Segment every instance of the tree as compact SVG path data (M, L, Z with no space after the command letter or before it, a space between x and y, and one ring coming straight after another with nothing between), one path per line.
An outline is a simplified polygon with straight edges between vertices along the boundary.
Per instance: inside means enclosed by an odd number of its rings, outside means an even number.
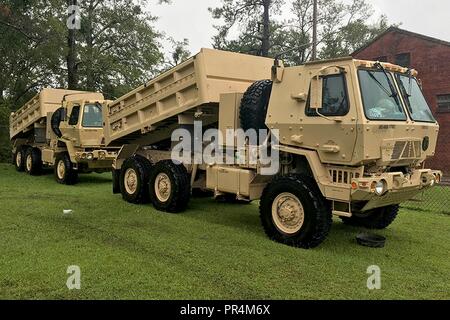
M168 57L166 57L163 70L167 70L177 65L186 60L191 56L191 52L189 51L187 47L189 46L189 40L185 38L181 41L177 41L170 37L167 39L171 44L171 50Z
M60 71L59 66L60 49L59 45L60 37L60 31L57 27L59 23L55 10L48 8L47 1L4 1L0 6L0 32L1 36L0 45L0 71L0 102L7 101L14 108L29 98L37 88L48 85L59 85L55 75ZM57 1L49 1L53 3Z
M339 0L318 0L318 44L319 58L329 58L347 55L369 41L389 27L387 19L382 16L377 24L371 25L366 22L373 13L372 7L364 0L354 0L350 3ZM291 50L283 55L283 59L287 65L297 65L303 63L311 58L313 23L313 0L290 0L290 14L294 17L284 21L277 19L270 19L268 56L273 57L279 53ZM260 22L257 12L253 7L246 8L241 4L262 3L257 1L223 1L223 7L212 10L213 18L222 18L226 24L218 27L218 34L212 39L216 48L258 55L262 50L259 42ZM236 39L230 40L227 37L231 28L234 24L239 24L240 30ZM273 2L274 8L279 14L281 2Z
M9 158L8 120L10 112L18 108L44 87L74 88L101 91L109 98L119 96L146 81L158 70L157 65L163 62L163 55L160 50L159 40L162 35L154 29L153 23L156 19L142 6L146 2L139 0L28 0L24 1L4 0L0 3L0 80L0 162ZM81 30L69 29L67 25L69 4L78 4L81 8ZM156 3L167 3L167 0L161 0Z
M214 47L220 49L229 49L229 47L236 47L238 42L228 40L229 33L232 28L236 26L243 30L239 38L246 42L248 52L267 57L269 54L271 46L270 42L271 36L272 23L271 14L279 10L285 0L222 0L222 6L215 8L208 8L214 19L220 19L224 20L224 25L218 25L214 27L218 30L218 34L214 38ZM248 46L251 42L251 47Z
M136 0L87 0L80 3L80 8L82 13L81 28L77 33L77 76L79 80L79 87L86 90L103 92L107 97L117 97L153 77L157 70L157 65L163 62L163 56L160 50L160 42L161 34L155 30L152 24L156 19ZM160 4L168 1L159 1Z

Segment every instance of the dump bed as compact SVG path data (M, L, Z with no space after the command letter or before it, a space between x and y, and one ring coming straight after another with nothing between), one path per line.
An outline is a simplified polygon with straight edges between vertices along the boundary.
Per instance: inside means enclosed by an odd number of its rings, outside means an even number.
M104 99L102 93L94 93L79 91L60 89L45 88L40 93L35 96L22 107L10 115L10 138L13 139L22 133L26 133L34 128L34 123L46 118L48 113L52 113L62 106L62 101L65 96L67 101L83 99L102 100Z
M254 81L271 78L272 59L203 48L200 53L138 88L116 100L103 110L104 126L105 137L107 145L119 145L133 142L143 134L150 134L160 126L166 126L168 121L187 111L206 104L218 104L221 93L244 92Z

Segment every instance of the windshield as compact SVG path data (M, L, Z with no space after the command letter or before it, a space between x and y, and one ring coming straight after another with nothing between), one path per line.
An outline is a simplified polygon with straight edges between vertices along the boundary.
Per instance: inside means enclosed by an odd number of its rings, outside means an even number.
M83 119L82 124L83 127L97 128L101 128L102 126L102 110L100 105L92 104L86 104L84 107Z
M412 119L416 121L429 122L436 122L425 99L416 79L410 76L397 74L396 76L402 95L410 113Z
M380 70L359 70L358 72L364 108L366 117L370 120L406 120L406 114L400 102L397 91L393 85L393 79L391 74L387 74Z

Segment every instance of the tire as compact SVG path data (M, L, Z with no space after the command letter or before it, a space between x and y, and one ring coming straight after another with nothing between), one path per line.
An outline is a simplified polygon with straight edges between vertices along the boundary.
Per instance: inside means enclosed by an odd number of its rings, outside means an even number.
M57 182L61 184L68 185L73 185L77 183L78 177L78 173L74 168L69 156L67 153L59 153L56 157L54 168L54 175Z
M346 217L341 217L344 224L353 226L362 227L369 229L376 229L381 230L386 228L393 223L397 216L399 211L399 205L393 205L389 206L370 210L364 215L360 214L354 215L350 218Z
M113 169L112 172L112 184L113 194L119 194L121 189L120 188L120 170Z
M321 193L314 180L307 176L303 175L291 175L289 176L275 178L271 183L267 185L263 192L260 203L260 219L267 236L273 240L291 246L307 249L316 247L322 243L328 235L331 228L332 220L332 213ZM275 206L280 206L286 203L284 214L292 214L286 218L292 218L288 223L283 223L279 210L275 211ZM301 213L293 217L292 211Z
M64 108L58 108L53 114L51 118L51 127L56 136L60 138L62 137L62 133L59 127L61 122L64 118L65 116L65 112Z
M169 160L164 160L155 164L151 170L149 186L150 192L150 198L153 205L157 210L172 213L178 213L186 210L188 204L190 199L191 188L189 175L185 167L181 164L176 164Z
M240 112L241 127L246 131L250 129L258 130L267 128L265 124L267 109L269 103L273 82L270 80L263 80L253 83L245 92L241 101Z
M32 147L26 149L25 156L25 171L29 174L33 176L35 176L41 174L42 170L42 165L43 167L41 156L41 151L37 148L30 148Z
M125 160L120 171L120 179L119 183L120 187L120 192L124 200L130 203L137 204L144 204L149 202L148 189L149 173L151 169L151 163L145 158L139 155L135 155Z
M16 150L16 152L14 154L14 163L15 167L18 172L22 172L25 171L25 154L26 148L22 147L18 147Z

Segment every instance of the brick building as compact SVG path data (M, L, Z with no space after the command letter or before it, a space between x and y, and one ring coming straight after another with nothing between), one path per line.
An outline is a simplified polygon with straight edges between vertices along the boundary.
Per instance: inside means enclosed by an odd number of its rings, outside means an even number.
M427 162L427 167L444 170L448 178L450 174L450 42L448 42L397 28L392 27L380 35L367 45L359 49L352 54L355 58L379 61L392 63L416 69L419 73L419 78L422 82L424 94L433 113L440 125L440 133L439 135L436 156Z

